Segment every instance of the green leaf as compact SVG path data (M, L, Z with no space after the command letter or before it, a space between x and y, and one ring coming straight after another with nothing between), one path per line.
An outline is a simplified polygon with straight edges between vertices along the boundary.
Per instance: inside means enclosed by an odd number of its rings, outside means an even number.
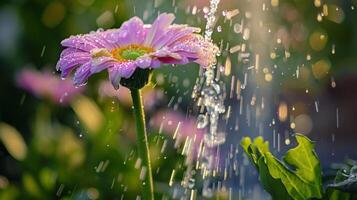
M336 189L328 188L326 192L326 194L324 199L329 200L350 200L352 199L351 194L337 190Z
M261 157L258 162L259 170L259 178L263 185L266 191L270 193L273 199L287 199L285 200L291 199L283 184L280 179L276 179L271 176L269 172L269 170L266 164L265 163L265 158L263 157Z
M306 181L304 182L310 182L315 183L316 181L315 188L317 193L320 188L318 185L321 185L321 170L319 161L317 156L314 150L314 143L306 137L302 135L297 134L296 139L299 145L294 148L289 150L283 158L285 162L289 164L296 169L296 175L301 179Z
M269 152L269 143L266 141L261 137L259 137L255 138L253 144L249 137L246 137L242 139L241 144L244 150L250 158L257 169L259 173L259 177L262 184L266 191L270 193L273 199L291 199L280 179L274 179L270 174L265 160L266 160L264 156L261 156L265 153Z
M357 165L347 165L346 168L340 169L337 173L333 184L329 184L328 187L330 188L339 190L345 192L353 193L357 194Z
M313 142L303 135L297 134L296 138L298 145L294 148L289 150L283 158L284 162L277 159L269 150L269 143L261 137L256 137L252 143L250 138L243 138L241 145L259 172L259 177L264 187L271 195L273 199L290 199L303 200L311 198L322 198L321 168L318 158L314 150L314 146Z

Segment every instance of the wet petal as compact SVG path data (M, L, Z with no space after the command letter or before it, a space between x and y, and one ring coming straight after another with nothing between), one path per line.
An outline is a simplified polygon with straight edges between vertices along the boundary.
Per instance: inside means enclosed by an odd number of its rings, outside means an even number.
M81 49L67 48L65 49L61 52L60 57L65 57L70 55L74 53L88 53L88 52L80 50Z
M137 17L134 17L132 18L126 22L124 22L122 26L121 25L120 30L126 33L121 35L123 37L119 37L121 45L128 44L140 44L144 41L146 33L146 31L144 28L144 24L141 19Z
M110 80L115 89L119 88L119 85L121 77L128 78L130 78L134 72L136 68L135 62L124 62L120 63L116 63L113 67L108 68L109 76Z
M218 50L218 47L210 42L206 41L201 35L195 34L191 34L179 40L173 45L170 48L171 51L179 54L186 57L190 60L192 60L197 63L203 66L204 67L211 65L211 64L216 62L216 58L215 57Z
M152 60L150 56L149 55L145 55L143 56L142 56L137 59L136 60L135 62L137 66L144 69L150 67L151 63L151 59Z
M91 72L92 73L98 73L105 69L106 69L114 65L117 61L116 62L113 58L109 57L101 56L103 57L96 57L92 58L91 65L92 63Z
M89 62L87 62L77 69L74 75L73 80L75 85L82 85L86 83L90 75L92 74L90 70L91 68L91 63Z
M95 43L88 40L88 36L82 35L78 36L71 36L71 37L66 39L61 42L61 45L65 47L70 47L72 48L81 50L89 52L92 49L96 48L100 48L101 46L96 45Z
M153 58L151 62L151 66L149 67L154 68L159 68L163 63L159 60L157 58Z
M114 65L114 68L119 71L121 76L125 78L130 78L134 72L136 68L135 62L133 61L129 61L131 62L126 62L118 63Z
M178 60L182 59L182 56L180 54L173 52L172 51L165 48L163 49L161 49L151 54L154 56L158 58L167 57L174 58L172 59Z
M131 34L125 29L118 29L118 30L113 32L106 37L108 37L107 39L117 47L125 46L131 43L130 42L129 36Z
M121 78L119 70L112 69L113 67L109 69L108 68L109 78L111 82L111 83L116 90L119 89L120 83Z
M172 22L174 21L175 17L173 14L161 13L154 22L147 34L146 37L144 44L150 46L156 39L160 37L165 33Z
M179 40L188 35L194 33L192 32L197 32L201 29L192 27L188 27L185 25L171 25L168 29L166 33L160 37L156 39L153 43L153 47L157 49L159 49L165 46L169 46L173 44L178 40Z
M97 45L102 47L108 49L113 49L118 47L119 45L117 43L110 40L110 37L113 33L118 32L118 29L111 29L106 31L97 33L95 36L96 37L95 41L101 45Z
M192 61L193 60L185 56L185 54L181 53L173 52L165 48L164 48L151 54L149 54L153 57L151 62L150 67L155 68L159 67L162 64L186 64L190 61Z
M97 48L113 48L116 46L108 40L108 35L109 35L114 31L112 30L107 30L109 31L97 32L82 35L72 36L62 41L61 44L62 46L76 49L89 52L91 50Z
M188 59L184 57L179 59L176 59L172 57L160 57L157 59L163 63L168 64L186 64L190 61Z
M56 65L56 68L61 71L61 76L63 77L67 77L70 72L75 68L91 60L90 56L73 56L75 57L65 58L60 58Z

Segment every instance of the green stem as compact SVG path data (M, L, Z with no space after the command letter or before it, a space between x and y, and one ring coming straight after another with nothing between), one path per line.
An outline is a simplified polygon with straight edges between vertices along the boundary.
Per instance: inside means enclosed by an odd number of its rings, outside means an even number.
M142 166L147 168L146 169L145 184L143 187L143 199L148 200L154 200L154 195L153 182L151 166L150 158L150 154L147 136L145 125L145 116L142 101L141 91L139 89L131 88L131 94L133 102L134 110L134 115L136 123L137 140L138 146L138 150L139 156L141 160Z

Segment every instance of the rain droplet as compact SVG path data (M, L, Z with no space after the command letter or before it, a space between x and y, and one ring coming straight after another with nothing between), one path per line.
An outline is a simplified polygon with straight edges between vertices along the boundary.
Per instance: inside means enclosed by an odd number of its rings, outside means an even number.
M208 119L207 115L201 114L200 114L197 119L197 128L202 129L206 127L208 123Z

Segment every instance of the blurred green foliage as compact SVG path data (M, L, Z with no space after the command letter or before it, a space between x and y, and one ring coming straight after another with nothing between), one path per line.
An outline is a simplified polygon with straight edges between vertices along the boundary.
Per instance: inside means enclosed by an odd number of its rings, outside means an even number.
M32 137L26 145L28 150L27 156L22 160L17 160L15 164L21 164L21 168L16 172L22 174L19 180L7 182L1 185L0 195L1 199L50 199L56 196L62 199L70 198L79 199L114 199L122 196L129 199L135 199L140 193L142 183L139 178L141 168L137 158L135 135L132 131L133 121L130 109L122 108L114 100L108 99L102 101L99 105L101 114L106 119L99 130L94 132L87 129L86 120L76 122L74 128L79 130L80 134L76 134L74 129L59 123L48 105L42 104L36 112L32 129ZM166 135L152 132L149 137L155 183L168 183L171 171L175 169L178 182L185 169L183 156L174 149L168 147L163 153L161 150L164 140L168 141L168 146L172 146L173 140ZM167 194L168 190L159 190L158 197ZM127 124L127 130L123 131L123 124ZM83 109L91 112L90 106ZM83 102L86 97L81 97ZM13 144L17 141L12 140Z

